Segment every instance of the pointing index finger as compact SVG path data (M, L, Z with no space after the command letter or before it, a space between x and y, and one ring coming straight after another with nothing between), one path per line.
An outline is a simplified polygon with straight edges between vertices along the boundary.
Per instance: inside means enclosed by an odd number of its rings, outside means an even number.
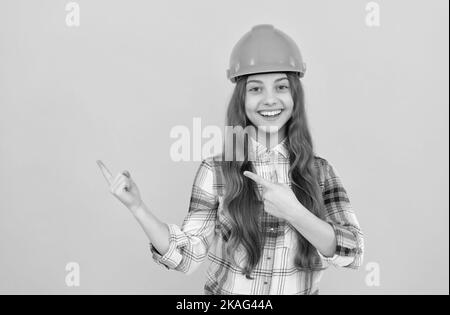
M113 177L111 173L104 164L101 160L98 160L96 161L104 177L109 184L111 184L112 180Z
M243 174L251 179L257 183L265 187L269 186L271 183L265 179L258 175L254 173L249 171L245 171Z

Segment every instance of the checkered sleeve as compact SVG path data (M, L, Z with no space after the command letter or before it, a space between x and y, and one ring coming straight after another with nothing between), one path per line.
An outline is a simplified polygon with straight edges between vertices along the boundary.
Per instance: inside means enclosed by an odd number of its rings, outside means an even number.
M190 274L202 263L207 255L215 234L215 223L218 204L218 198L214 190L214 175L213 168L210 161L205 158L202 162L195 176L190 201L188 214L185 217L181 227L175 224L168 224L170 234L169 239L169 250L162 256L151 243L150 246L153 257L156 263L163 266L167 269L172 269Z
M326 213L325 221L331 225L336 235L337 245L334 257L325 257L319 253L322 259L336 266L345 267L356 269L362 265L363 258L364 242L363 235L356 216L351 206L347 193L335 168L330 163L326 162L325 169L325 180L323 194Z

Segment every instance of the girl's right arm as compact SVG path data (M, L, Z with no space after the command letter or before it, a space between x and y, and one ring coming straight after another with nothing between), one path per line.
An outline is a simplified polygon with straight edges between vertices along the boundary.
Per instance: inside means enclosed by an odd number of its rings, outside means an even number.
M166 254L169 248L169 237L170 235L168 226L157 218L148 208L145 203L141 202L140 206L130 209L130 210L141 226L148 238L150 242L161 255Z
M166 224L160 221L148 208L142 201L138 187L126 170L114 177L101 161L96 161L110 187L110 192L132 212L148 237L154 260L168 269L174 269L189 274L199 266L206 256L215 234L215 228L218 199L214 187L213 165L208 160L203 160L195 176L188 212L181 227L174 224Z
M114 177L108 168L104 164L102 161L98 160L97 163L110 188L110 192L130 210L141 226L152 244L154 244L159 253L165 254L169 247L169 230L167 225L159 220L148 208L143 202L137 185L131 177L130 173L126 170L118 174Z
M181 227L175 224L167 224L168 232L168 247L165 239L158 243L158 236L150 244L150 248L156 263L163 266L168 269L173 269L188 274L190 274L198 268L207 256L210 246L214 242L217 213L219 203L219 199L214 185L214 170L213 161L209 160L203 160L195 176L190 199L188 212Z

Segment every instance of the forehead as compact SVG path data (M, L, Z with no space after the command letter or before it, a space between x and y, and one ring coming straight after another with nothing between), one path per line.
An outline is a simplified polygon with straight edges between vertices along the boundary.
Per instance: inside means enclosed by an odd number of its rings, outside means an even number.
M247 82L253 81L262 82L264 83L265 82L269 83L277 81L281 79L283 79L287 78L287 75L284 73L264 73L260 74L251 75L247 78Z

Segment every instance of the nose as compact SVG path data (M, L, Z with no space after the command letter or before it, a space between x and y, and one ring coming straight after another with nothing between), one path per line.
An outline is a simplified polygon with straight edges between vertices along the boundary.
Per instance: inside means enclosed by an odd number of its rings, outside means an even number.
M273 106L277 104L277 99L272 91L267 91L264 100L264 105L271 106Z

